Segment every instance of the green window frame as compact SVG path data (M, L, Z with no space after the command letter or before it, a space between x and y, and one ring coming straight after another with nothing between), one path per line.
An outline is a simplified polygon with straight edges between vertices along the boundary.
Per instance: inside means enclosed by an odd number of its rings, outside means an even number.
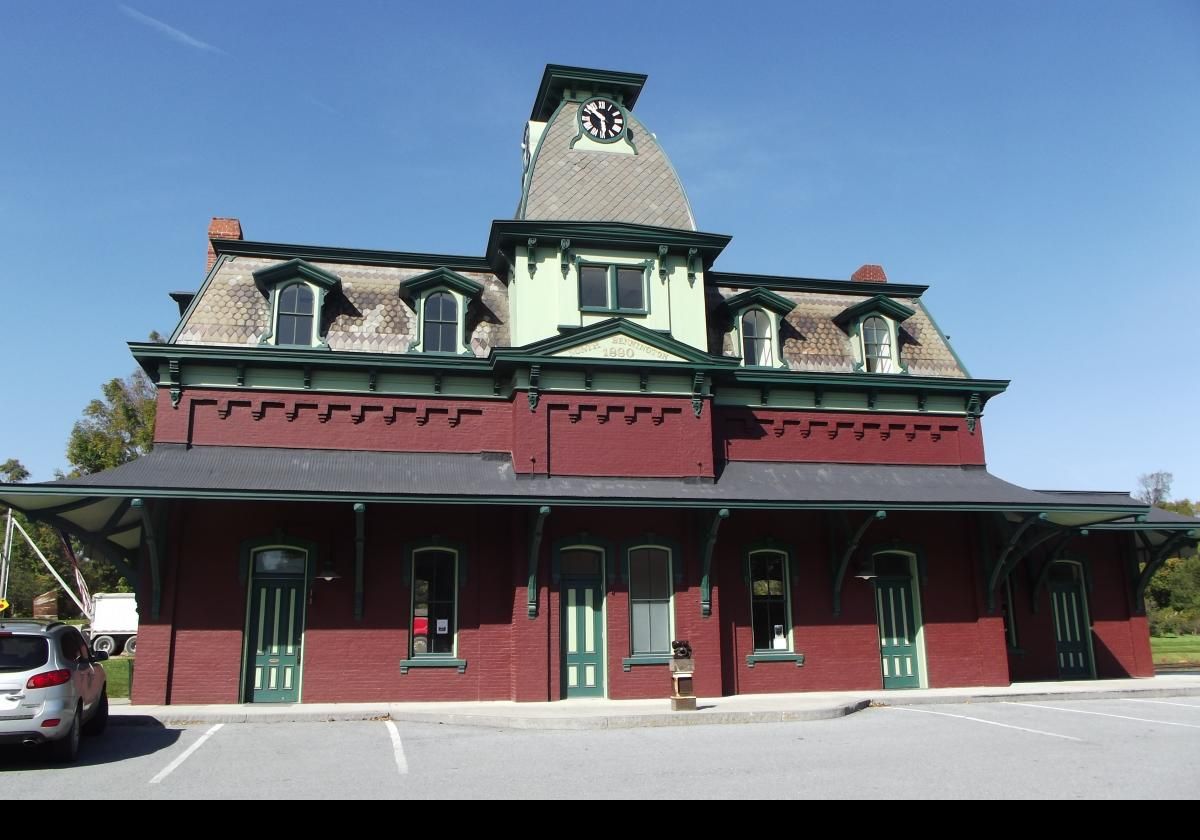
M670 655L674 621L673 609L674 579L673 571L675 559L670 548L660 545L648 544L630 547L627 551L630 622L630 652L633 657Z
M776 363L776 322L778 318L759 308L752 308L742 312L739 318L740 333L742 345L743 365L749 367L774 367Z
M896 342L893 334L894 326L889 320L877 315L873 315L863 319L860 328L862 342L863 364L865 371L871 373L894 373L898 367L895 349Z
M411 618L409 652L412 659L432 658L454 659L457 648L457 623L459 580L459 550L444 546L430 546L413 549L411 559L412 582L411 589Z
M318 294L309 284L302 282L294 282L279 286L275 318L274 335L278 346L290 346L311 347L316 341L317 314L316 309Z
M750 592L751 624L754 652L794 652L791 616L790 573L790 558L786 551L775 549L755 549L747 554L747 572Z
M649 280L651 261L632 263L605 263L576 260L576 266L579 309L583 312L628 315L649 315Z
M449 291L437 290L424 297L421 308L423 322L422 327L422 348L425 353L458 353L462 350L459 336L462 332L461 315L462 308L456 296Z

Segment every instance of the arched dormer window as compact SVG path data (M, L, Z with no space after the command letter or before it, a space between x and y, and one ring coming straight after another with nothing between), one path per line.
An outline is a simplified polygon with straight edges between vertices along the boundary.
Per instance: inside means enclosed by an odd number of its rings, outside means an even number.
M442 267L401 282L401 294L407 298L418 316L416 335L410 345L410 351L425 353L449 353L467 355L472 354L466 320L468 305L483 294L483 285L446 268Z
M833 321L849 335L855 371L882 374L907 373L907 368L901 357L899 341L901 323L916 314L914 310L878 293L870 298L840 312Z
M453 353L459 351L458 332L458 305L453 295L448 292L436 292L426 297L423 308L423 348L425 352L438 352Z
M735 354L740 353L743 365L749 367L781 367L780 329L783 319L795 307L795 302L779 294L763 288L755 288L727 298L720 305L719 310L725 313L732 328Z
M876 316L872 316L863 321L861 331L863 346L864 367L867 372L889 373L893 371L893 357L889 326L883 318Z
M751 309L743 314L741 318L742 355L746 365L770 367L774 365L773 329L771 320L765 311L758 309Z
M301 259L294 259L253 273L255 284L268 299L270 312L268 328L258 343L264 345L328 349L325 337L324 305L330 292L340 290L341 284L340 278Z

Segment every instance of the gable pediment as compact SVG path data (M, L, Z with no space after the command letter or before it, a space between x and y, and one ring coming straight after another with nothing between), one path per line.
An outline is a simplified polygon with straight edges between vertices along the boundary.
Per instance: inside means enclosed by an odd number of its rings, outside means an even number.
M611 362L646 362L696 364L725 364L729 360L713 356L676 340L670 336L647 328L622 318L614 318L511 350L501 351L504 355L513 354L526 358L561 359L587 358Z

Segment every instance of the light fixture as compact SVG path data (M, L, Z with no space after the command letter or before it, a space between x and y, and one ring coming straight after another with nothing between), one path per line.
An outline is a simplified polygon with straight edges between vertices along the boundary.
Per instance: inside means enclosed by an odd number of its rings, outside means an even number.
M316 576L320 579L328 582L341 579L341 577L334 568L332 558L327 558L325 561L321 570Z
M859 561L854 576L859 579L866 580L871 580L877 577L877 573L873 556L869 556Z

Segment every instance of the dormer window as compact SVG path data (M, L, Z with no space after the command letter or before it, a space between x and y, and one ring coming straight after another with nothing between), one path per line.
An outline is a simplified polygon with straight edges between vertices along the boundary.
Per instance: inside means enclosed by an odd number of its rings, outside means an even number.
M294 259L254 273L255 284L269 300L270 316L268 331L260 338L259 345L329 349L325 340L324 305L329 293L340 290L340 278L301 259Z
M763 288L756 288L727 298L719 307L725 313L732 328L735 349L739 347L743 366L774 368L781 367L780 329L783 319L795 306L795 302L779 294Z
M466 315L470 302L482 295L484 286L449 269L442 267L401 282L401 294L408 298L418 316L417 334L409 348L414 352L470 355L469 334L467 330Z
M743 350L744 364L768 367L774 366L774 352L772 322L767 313L759 309L753 309L746 312L741 319L741 330Z
M315 297L311 289L303 283L294 283L287 286L280 292L275 334L276 344L289 345L312 345Z
M893 371L893 362L892 345L888 323L881 317L874 316L864 320L861 328L865 369L869 372L889 373Z
M907 373L907 368L901 358L899 337L901 323L915 314L914 310L883 295L877 295L844 310L833 319L849 336L855 371L878 374Z

